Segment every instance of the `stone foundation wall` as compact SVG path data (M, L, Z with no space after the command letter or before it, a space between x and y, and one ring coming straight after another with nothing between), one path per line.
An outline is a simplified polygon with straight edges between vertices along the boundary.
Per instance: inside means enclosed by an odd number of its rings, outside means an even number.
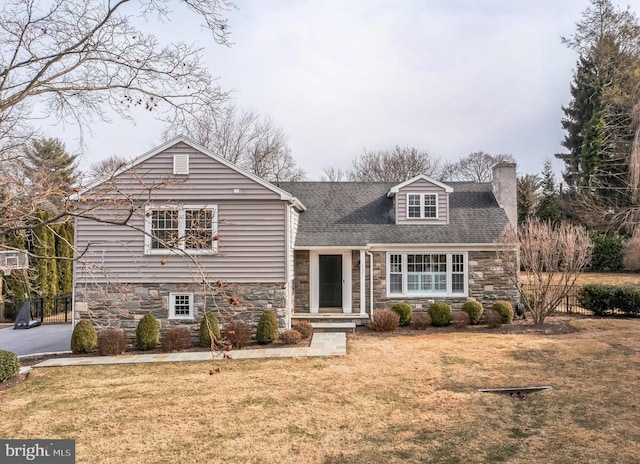
M199 284L163 284L128 284L113 286L84 285L76 287L75 298L75 320L88 319L92 321L98 330L109 328L123 328L129 344L135 342L135 332L138 321L150 311L159 322L161 334L174 325L185 325L190 327L195 342L198 337L199 325L206 311L214 311L222 324L235 321L241 321L250 325L254 329L264 309L273 309L278 317L280 327L284 329L287 325L286 303L287 285L270 283L240 284L229 284L225 286L225 293L238 299L238 305L232 305L225 298L213 295L211 291L205 293ZM169 296L170 292L186 292L194 294L194 318L189 320L177 319L169 319Z
M294 264L294 312L299 313L308 313L310 306L309 296L310 294L310 284L309 271L310 255L309 251L303 250L305 251L295 251Z
M387 298L386 293L386 252L374 252L374 307L377 309L391 306L395 303L405 301L412 305L415 310L427 310L430 304L436 301L443 301L449 304L455 309L459 309L470 297L482 303L486 307L491 305L497 300L506 300L513 303L518 298L518 292L509 277L502 262L494 251L474 251L468 253L468 297L439 297L417 298Z

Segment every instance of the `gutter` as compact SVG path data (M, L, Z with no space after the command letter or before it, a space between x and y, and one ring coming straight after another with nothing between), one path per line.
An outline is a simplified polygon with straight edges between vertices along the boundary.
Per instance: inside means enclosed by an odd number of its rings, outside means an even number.
M369 251L365 251L365 253L369 256L370 272L370 295L369 299L370 311L370 319L373 323L374 318L373 309L373 254Z

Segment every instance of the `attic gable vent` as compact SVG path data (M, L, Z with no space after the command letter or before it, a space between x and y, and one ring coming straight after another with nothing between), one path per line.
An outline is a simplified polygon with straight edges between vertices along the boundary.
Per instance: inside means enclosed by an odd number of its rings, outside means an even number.
M177 175L185 175L189 174L189 155L185 154L175 154L173 160L173 173Z

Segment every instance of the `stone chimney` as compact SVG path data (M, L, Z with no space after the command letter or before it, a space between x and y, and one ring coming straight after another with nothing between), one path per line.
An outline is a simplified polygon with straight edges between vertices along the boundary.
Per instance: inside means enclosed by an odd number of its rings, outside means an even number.
M493 193L498 203L504 210L511 224L517 228L517 190L516 163L502 162L497 164L493 167L492 182Z

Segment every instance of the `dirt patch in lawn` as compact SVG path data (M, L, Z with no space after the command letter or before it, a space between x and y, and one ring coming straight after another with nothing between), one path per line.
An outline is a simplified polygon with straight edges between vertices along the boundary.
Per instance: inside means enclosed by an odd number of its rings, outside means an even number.
M20 374L18 375L13 377L5 381L0 383L0 393L4 391L8 390L20 384L26 380L28 376L27 374Z

